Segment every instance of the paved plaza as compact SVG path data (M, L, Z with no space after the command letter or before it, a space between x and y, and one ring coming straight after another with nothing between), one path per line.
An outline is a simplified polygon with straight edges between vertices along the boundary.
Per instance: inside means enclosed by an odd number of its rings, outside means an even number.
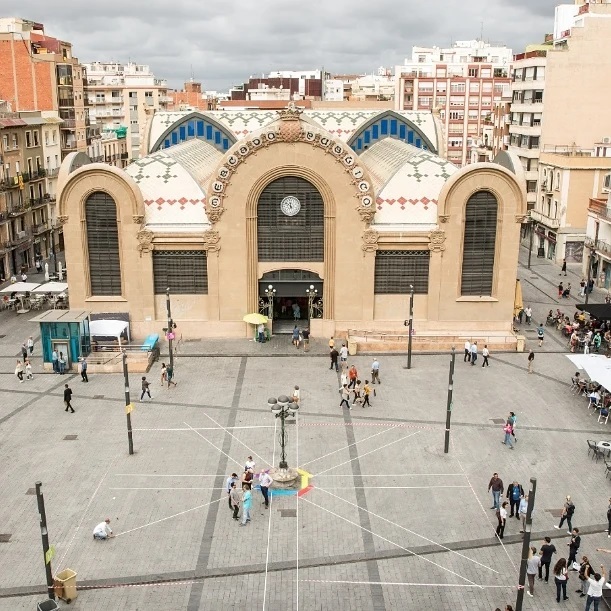
M490 368L471 367L457 354L450 453L443 454L449 355L414 355L412 371L404 370L404 355L380 356L382 381L370 408L339 409L338 379L320 345L309 355L284 348L281 337L258 356L250 343L240 356L237 343L227 348L231 355L195 356L195 347L185 342L176 362L177 388L160 388L157 363L150 374L153 402L138 403L139 375L131 375L135 456L128 455L122 375L91 375L87 385L77 375L59 376L37 372L34 380L20 384L12 372L21 341L37 329L10 313L2 313L0 355L0 483L3 493L0 508L0 534L11 534L8 543L0 543L0 610L33 609L44 597L45 579L34 483L42 480L51 543L55 546L53 572L69 567L78 573L79 596L69 607L76 610L247 609L288 610L493 609L515 602L522 540L518 520L509 520L503 545L494 537L496 520L487 487L491 474L497 470L507 486L515 478L526 488L531 477L538 478L532 542L549 535L563 554L569 537L553 528L565 495L570 493L577 507L573 523L584 533L581 551L599 564L611 560L594 549L608 546L605 519L610 485L602 463L588 457L586 439L611 439L611 430L589 414L584 400L568 393L571 364L561 352L538 353L533 376L526 373L526 354L493 354ZM288 463L309 472L311 488L300 496L275 496L265 511L259 491L254 492L252 523L240 529L232 519L223 485L228 474L241 469L249 453L260 470L279 463L278 422L267 408L267 397L288 394L296 383L303 389L297 423L289 425ZM550 290L555 268L539 261L539 280L524 283L525 300ZM525 610L555 608L555 586L536 582L535 598L523 601ZM513 452L502 445L502 422L510 409L518 413L517 444ZM104 543L92 541L92 528L108 516L117 537ZM75 415L63 411L62 388L67 381L73 387ZM584 609L572 576L565 610ZM359 355L350 360L366 378L372 356ZM549 337L544 347L558 351L564 346ZM551 308L542 296L533 308Z

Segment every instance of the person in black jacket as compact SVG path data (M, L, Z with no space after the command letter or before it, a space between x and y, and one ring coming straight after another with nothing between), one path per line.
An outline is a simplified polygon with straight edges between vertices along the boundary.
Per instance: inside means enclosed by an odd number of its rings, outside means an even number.
M513 483L508 486L506 496L509 501L510 505L510 517L514 517L514 508L515 510L515 517L519 520L519 507L521 496L525 494L523 488L518 482L514 481Z

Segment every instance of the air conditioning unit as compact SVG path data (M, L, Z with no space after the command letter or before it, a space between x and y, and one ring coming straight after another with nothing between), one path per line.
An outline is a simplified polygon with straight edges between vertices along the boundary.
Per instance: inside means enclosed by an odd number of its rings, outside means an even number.
M611 173L605 175L604 178L603 186L602 191L607 193L611 192Z

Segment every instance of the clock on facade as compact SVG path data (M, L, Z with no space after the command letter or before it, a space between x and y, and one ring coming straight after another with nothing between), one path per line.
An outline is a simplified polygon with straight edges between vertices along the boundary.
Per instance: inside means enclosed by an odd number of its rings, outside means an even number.
M301 208L301 204L298 198L294 196L287 196L282 199L280 206L282 213L288 216L294 216L298 214Z

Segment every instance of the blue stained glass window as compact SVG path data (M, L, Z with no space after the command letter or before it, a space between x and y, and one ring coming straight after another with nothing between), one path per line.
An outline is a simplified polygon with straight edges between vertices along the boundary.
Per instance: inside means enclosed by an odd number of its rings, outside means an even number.
M392 119L390 122L390 134L393 135L397 135L398 129L397 121L396 119Z
M198 120L196 126L197 124L197 136L199 137L203 137L204 135L204 122L200 120Z
M380 123L381 130L381 134L384 135L388 135L388 121L387 119L383 119Z

